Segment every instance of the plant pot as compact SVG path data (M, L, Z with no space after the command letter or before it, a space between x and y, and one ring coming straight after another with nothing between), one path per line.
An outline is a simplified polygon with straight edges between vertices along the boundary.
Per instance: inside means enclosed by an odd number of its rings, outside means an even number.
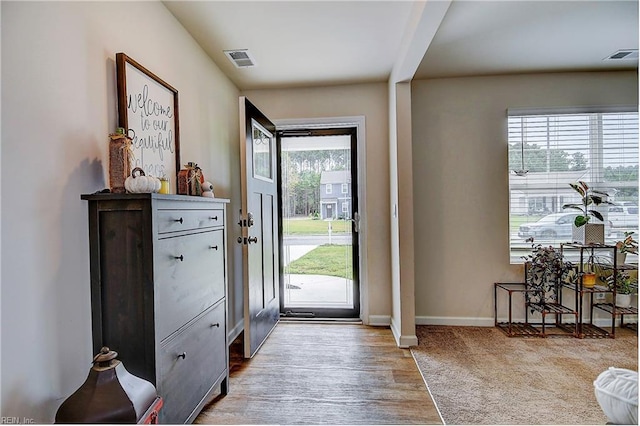
M617 266L623 265L626 261L626 259L627 253L616 251L616 262Z
M630 307L631 303L631 294L616 294L615 303L616 307L625 308L626 308Z
M596 282L596 274L594 273L584 273L582 277L582 286L585 287L590 288L595 286Z
M595 244L604 244L604 224L600 223L588 223L584 225L579 227L575 227L575 223L572 227L572 237L573 241L584 245Z

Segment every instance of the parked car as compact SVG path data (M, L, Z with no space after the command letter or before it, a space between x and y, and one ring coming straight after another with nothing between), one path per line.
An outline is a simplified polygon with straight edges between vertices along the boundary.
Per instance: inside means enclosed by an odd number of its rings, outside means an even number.
M572 235L572 225L576 217L580 213L555 213L547 215L535 222L521 224L518 232L518 236L525 239L530 237L548 239L571 237Z
M639 220L638 219L638 214L639 210L637 205L614 205L616 206L609 206L607 218L610 228L638 229Z

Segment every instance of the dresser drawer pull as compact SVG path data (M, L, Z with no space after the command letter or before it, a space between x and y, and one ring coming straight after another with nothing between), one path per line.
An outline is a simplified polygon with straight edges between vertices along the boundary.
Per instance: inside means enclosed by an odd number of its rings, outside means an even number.
M217 245L215 246L210 246L210 249L217 250L218 250L218 246Z
M181 225L183 222L183 218L181 217L178 219L174 219L175 222L179 222Z
M210 217L210 221L211 220L217 221L218 220L218 216L213 216L215 217Z
M179 358L185 359L186 357L186 352L184 352L180 354L176 357Z
M177 257L173 257L177 260L184 261L184 257L185 256L181 255Z
M220 323L214 323L216 324L212 324L211 327L215 327L219 328L220 327Z

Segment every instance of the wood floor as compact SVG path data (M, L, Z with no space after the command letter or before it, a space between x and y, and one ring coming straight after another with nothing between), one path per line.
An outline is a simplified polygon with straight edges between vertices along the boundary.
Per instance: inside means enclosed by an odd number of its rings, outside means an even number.
M217 398L204 409L195 422L201 424L443 424L409 350L397 348L390 330L386 328L349 324L280 323L254 358L250 360L241 360L241 345L231 345L230 386L228 395Z

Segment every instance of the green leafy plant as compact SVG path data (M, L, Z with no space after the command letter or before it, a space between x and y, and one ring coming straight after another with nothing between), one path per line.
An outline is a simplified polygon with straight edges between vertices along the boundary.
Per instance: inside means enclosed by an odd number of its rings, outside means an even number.
M637 254L638 250L638 241L633 237L634 231L626 231L624 234L625 238L622 240L617 242L616 245L617 248L620 253L628 253Z
M628 272L618 270L614 276L613 272L605 277L601 277L601 280L604 281L607 286L610 290L614 290L614 286L617 294L633 294L637 287L637 278L631 277Z
M544 246L540 244L533 244L533 238L526 240L532 242L532 252L528 255L522 257L526 263L526 280L527 288L534 291L525 293L526 300L529 304L540 305L556 300L557 296L558 287L561 280L565 279L569 271L573 271L573 265L569 262L564 260L560 252L556 250L553 246ZM532 308L531 310L532 314L536 310Z
M581 211L581 215L576 216L574 223L576 227L580 227L586 224L590 221L592 216L602 221L604 220L601 213L594 209L590 208L590 206L597 206L603 204L614 204L604 198L609 196L607 193L590 188L584 181L579 181L576 183L571 183L569 184L575 191L579 193L582 198L582 203L569 203L563 205L563 209L573 209Z

